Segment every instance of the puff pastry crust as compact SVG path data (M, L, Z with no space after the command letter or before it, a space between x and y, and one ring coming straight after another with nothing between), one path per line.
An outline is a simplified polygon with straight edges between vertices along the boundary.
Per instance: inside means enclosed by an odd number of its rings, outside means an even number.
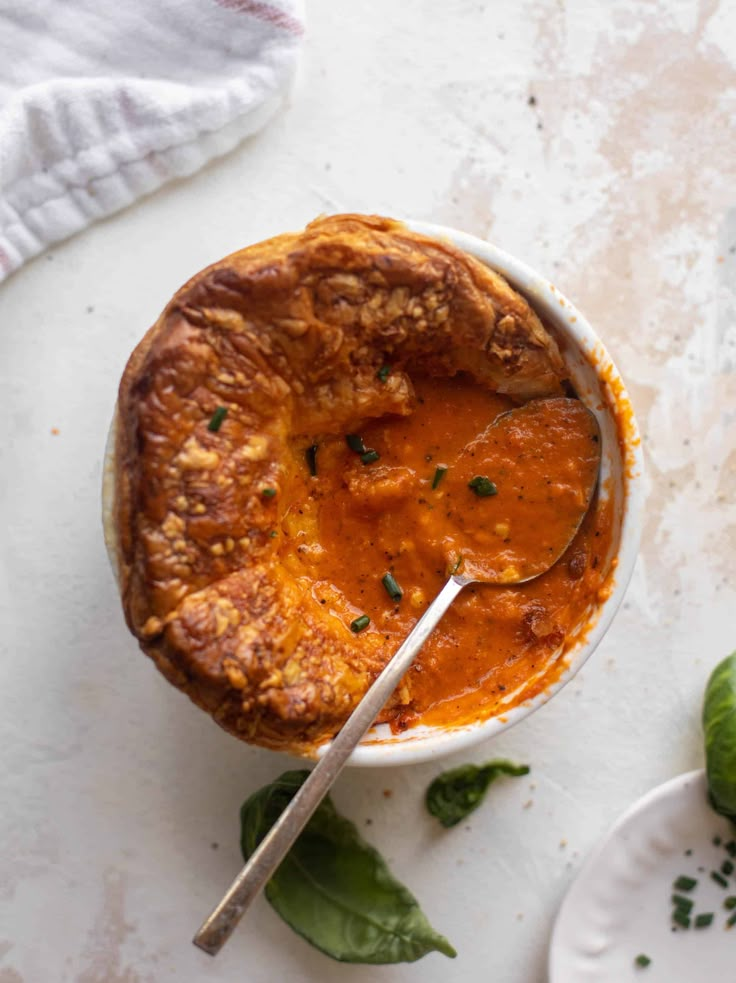
M299 234L282 235L232 254L194 277L179 290L131 356L120 383L115 454L115 524L122 600L128 626L162 673L227 730L250 743L307 754L337 731L381 667L386 655L366 637L357 638L292 577L279 558L277 527L301 449L320 435L353 432L364 420L413 410L412 372L447 377L463 372L490 389L522 400L561 392L564 367L557 345L524 298L487 267L449 244L414 233L395 221L375 216L341 215L317 220ZM216 433L207 427L217 407L227 407L227 415ZM393 370L384 382L376 374L388 362ZM274 498L263 497L263 487L279 489Z

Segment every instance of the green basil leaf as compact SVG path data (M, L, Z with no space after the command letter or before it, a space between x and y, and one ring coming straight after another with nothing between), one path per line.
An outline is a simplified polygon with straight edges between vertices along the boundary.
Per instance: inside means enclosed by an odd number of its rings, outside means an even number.
M710 677L706 688L703 709L703 724L705 739L706 769L709 792L712 805L717 812L736 820L736 651L717 666Z
M411 893L394 878L378 852L362 839L354 824L339 814L328 795L323 801L265 888L266 898L288 925L322 952L342 962L378 964L415 961L433 950L455 958L456 951L443 936L434 931ZM244 858L248 858L304 782L309 771L290 771L252 795L241 808L241 845Z
M529 767L515 765L509 761L497 760L481 766L469 764L444 772L433 781L427 789L426 798L427 809L445 828L451 828L461 821L479 806L484 799L489 786L501 775L522 776L529 773Z

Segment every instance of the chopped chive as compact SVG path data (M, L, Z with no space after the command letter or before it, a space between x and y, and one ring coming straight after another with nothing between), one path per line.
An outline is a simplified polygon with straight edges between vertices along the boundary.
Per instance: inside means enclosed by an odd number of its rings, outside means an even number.
M734 865L731 861L727 860L722 863L720 870L722 874L726 876L730 876L734 871Z
M207 429L212 432L218 432L228 412L228 408L220 406L216 408L209 421Z
M318 445L314 444L306 448L305 454L308 468L311 476L317 476L317 463L316 458L318 447Z
M382 577L382 583L386 591L391 599L396 602L400 601L403 596L403 591L391 573L389 572Z
M731 928L735 923L736 925L736 912L734 912L728 919L726 923L727 927Z
M676 908L672 914L672 921L684 929L690 929L690 916L683 911Z
M644 954L640 954L635 958L634 962L637 967L644 968L648 967L651 963L651 958Z
M375 449L369 449L361 455L361 460L364 465L370 464L380 459L380 455Z
M266 487L261 490L262 497L270 498L275 497L277 493L276 489L271 487Z
M694 901L681 895L674 894L671 899L673 904L677 909L682 911L686 914L690 913L694 905Z
M385 383L387 380L391 372L391 367L387 365L384 365L377 371L376 376L381 382Z
M717 846L721 846L722 841L720 837L716 835L717 836L714 836L712 841L713 845Z
M696 916L694 922L694 928L704 928L709 926L712 924L714 917L714 913L701 913Z
M363 440L359 435L351 433L346 435L346 442L349 448L356 453L360 454L364 454L366 450Z
M697 879L691 878L683 875L678 877L673 886L676 891L683 891L688 892L694 889L698 883Z
M719 884L724 889L728 887L728 881L720 873L716 871L712 871L710 875L712 880Z
M438 487L445 475L448 469L446 465L439 464L436 468L431 487L434 491Z
M270 537L272 538L276 538L277 536L277 532L276 530L272 530L270 533Z
M736 908L736 896L728 896L724 901L724 908L728 910L732 910L732 909Z
M468 487L479 497L486 497L495 496L498 490L495 484L486 476L475 476L468 483Z
M350 623L350 630L357 634L367 628L370 623L370 617L366 615L361 615Z
M463 561L463 557L462 554L459 554L457 560L453 566L450 571L450 575L455 575L459 570Z
M726 850L732 858L736 858L736 841L732 840L725 844Z

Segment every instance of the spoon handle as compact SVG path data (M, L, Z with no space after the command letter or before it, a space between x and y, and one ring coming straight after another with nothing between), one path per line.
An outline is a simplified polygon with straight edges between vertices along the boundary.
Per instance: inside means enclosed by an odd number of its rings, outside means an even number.
M450 578L361 700L302 786L248 860L221 901L204 922L193 939L194 944L212 956L216 955L224 944L247 909L271 877L338 776L352 752L373 723L429 636L462 588L471 581L459 575Z

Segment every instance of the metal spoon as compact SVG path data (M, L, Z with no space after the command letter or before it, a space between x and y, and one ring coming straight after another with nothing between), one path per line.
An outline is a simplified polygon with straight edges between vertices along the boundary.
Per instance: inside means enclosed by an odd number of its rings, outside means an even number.
M462 589L475 582L509 585L526 583L548 571L567 550L591 504L598 477L601 444L598 424L593 414L575 399L555 398L533 401L498 417L483 435L466 448L454 471L463 477L463 468L480 471L497 466L512 454L518 461L522 455L544 456L545 479L536 498L526 490L530 512L541 531L537 555L520 557L501 546L489 557L481 544L471 541L461 569L453 573L388 664L373 683L288 806L258 846L215 909L203 923L192 942L210 955L217 954L257 895L267 883L338 776L356 746L366 734L439 621ZM565 451L570 428L550 426L550 420L560 422L563 417L574 422L590 440L589 452L571 487L570 460ZM554 537L544 536L544 511L546 507L555 518L558 531ZM478 529L483 502L471 496L473 529ZM547 492L552 484L557 484L558 497ZM559 522L561 508L565 511L563 524Z

